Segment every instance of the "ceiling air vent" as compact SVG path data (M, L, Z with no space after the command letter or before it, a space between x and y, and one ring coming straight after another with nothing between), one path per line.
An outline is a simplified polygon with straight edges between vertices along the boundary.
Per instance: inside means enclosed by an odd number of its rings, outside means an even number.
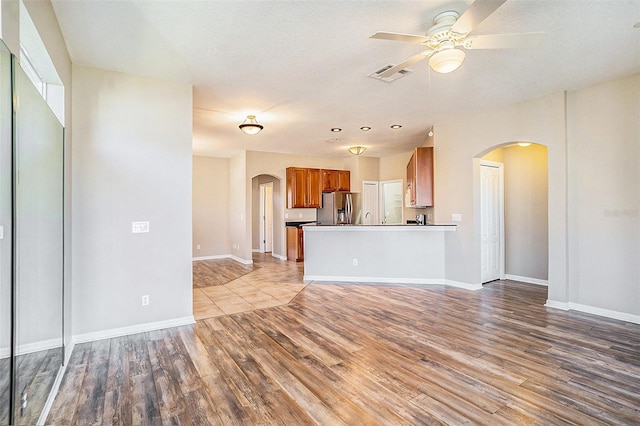
M411 70L407 69L403 69L389 76L383 78L379 75L396 65L392 64L389 64L369 75L369 77L390 83L412 72Z

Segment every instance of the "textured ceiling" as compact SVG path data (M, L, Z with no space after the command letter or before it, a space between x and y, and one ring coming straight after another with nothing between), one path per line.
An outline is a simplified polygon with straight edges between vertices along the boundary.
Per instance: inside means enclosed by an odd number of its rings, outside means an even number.
M348 156L345 147L361 143L369 148L364 155L378 157L403 152L423 143L430 126L484 109L512 104L563 90L569 90L640 71L640 29L633 26L640 21L640 0L509 0L477 27L473 34L546 32L541 47L530 50L469 50L462 68L445 75L429 72L427 60L410 66L412 73L390 84L366 77L389 63L395 64L423 50L420 45L368 38L378 30L424 35L436 14L446 10L464 11L472 1L188 1L155 1L53 0L53 5L73 63L145 76L191 83L194 87L194 154L227 157L243 149L334 157ZM245 135L237 128L247 114L255 114L265 129L256 136ZM344 129L341 133L330 133L332 126ZM391 124L402 124L401 130L390 130ZM370 132L361 132L361 126L373 127Z

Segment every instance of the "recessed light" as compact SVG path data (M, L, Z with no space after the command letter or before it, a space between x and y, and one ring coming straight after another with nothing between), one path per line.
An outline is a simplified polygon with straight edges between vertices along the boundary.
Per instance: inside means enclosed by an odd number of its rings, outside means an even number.
M360 128L363 131L367 131L371 130L371 127L365 126L364 126Z
M340 128L334 127L336 128L331 128L331 132L340 132L343 130Z
M531 143L525 142L521 142L517 144L521 147L526 147L531 145Z
M396 124L392 125L389 127L392 129L399 129L403 126L402 125Z

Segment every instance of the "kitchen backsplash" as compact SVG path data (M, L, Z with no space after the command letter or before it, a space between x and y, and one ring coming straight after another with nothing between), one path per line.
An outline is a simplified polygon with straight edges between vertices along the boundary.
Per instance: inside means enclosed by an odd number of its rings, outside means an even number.
M300 208L296 209L284 209L285 218L285 222L298 221L315 221L317 216L317 209L313 208Z

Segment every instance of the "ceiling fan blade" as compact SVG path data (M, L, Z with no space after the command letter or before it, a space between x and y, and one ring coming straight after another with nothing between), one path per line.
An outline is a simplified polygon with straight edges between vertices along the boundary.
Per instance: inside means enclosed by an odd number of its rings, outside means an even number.
M418 43L422 43L427 40L427 36L419 36L415 35L398 33L384 32L378 32L373 35L369 38L391 40Z
M419 53L390 68L379 75L380 78L385 78L392 75L421 60L425 59L430 56L434 52L431 50L426 50Z
M473 37L469 37L464 43L464 47L468 49L498 49L521 48L535 48L540 44L544 36L544 33L538 33L503 34L495 35L481 35Z
M450 31L460 34L468 34L478 25L502 5L507 0L476 0L460 17L452 27Z

